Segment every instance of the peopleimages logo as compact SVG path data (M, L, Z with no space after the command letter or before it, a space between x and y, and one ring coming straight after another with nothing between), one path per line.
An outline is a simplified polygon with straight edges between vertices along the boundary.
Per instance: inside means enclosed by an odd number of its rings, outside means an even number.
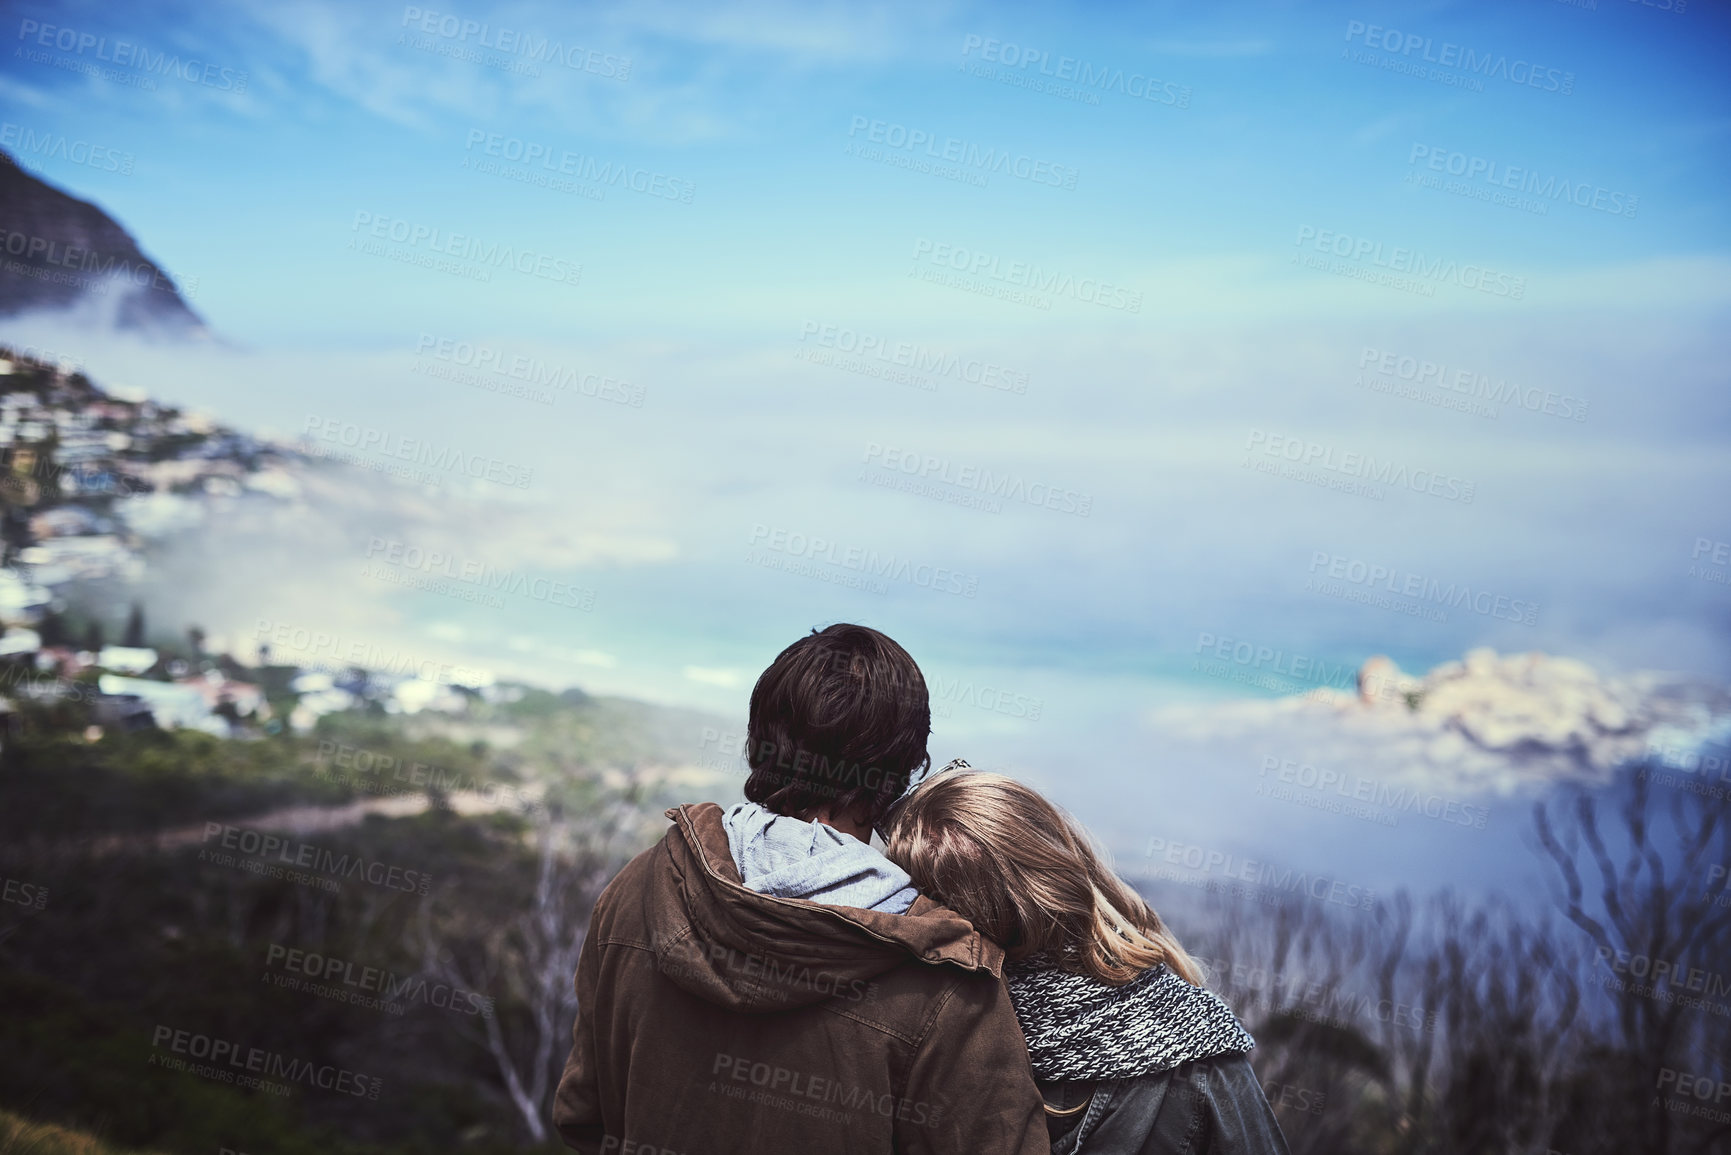
M246 92L248 80L247 72L192 58L182 59L178 53L152 52L148 47L122 40L109 41L107 37L79 29L24 19L20 23L18 40L79 57L89 56L95 60L154 76L172 77L185 82L237 93ZM139 85L140 78L128 78L100 69L96 71L122 83L154 89L154 81ZM35 63L58 63L41 58L43 53L17 51ZM90 72L94 66L81 65L76 71Z
M1697 537L1686 576L1693 576L1713 584L1726 585L1731 584L1731 560L1731 543L1703 537Z
M34 272L48 273L44 278L58 283L79 284L96 291L105 290L110 284L119 283L160 292L176 292L188 299L196 298L198 278L176 277L145 259L135 264L127 258L77 245L69 245L58 239L0 227L0 249L6 256L22 258L27 264L9 270L30 275ZM32 267L43 265L67 272L59 273Z
M1428 386L1477 399L1579 422L1586 419L1590 405L1588 400L1555 391L1522 386L1505 378L1496 378L1468 368L1456 368L1416 356L1365 346L1361 352L1359 369L1371 368L1376 374L1395 377L1418 386Z
M748 544L761 551L766 549L793 559L826 564L854 572L864 577L905 582L916 587L973 598L977 593L978 576L927 563L920 563L894 553L883 554L857 546L847 546L829 538L776 528L757 523L748 537Z
M1481 79L1501 79L1511 83L1566 95L1572 94L1575 74L1520 59L1511 62L1504 53L1483 52L1448 41L1437 44L1431 37L1407 33L1355 20L1348 22L1345 39L1350 43L1360 39L1365 48L1380 50L1408 61L1418 52L1417 61L1459 71Z
M541 799L526 795L519 784L477 778L473 773L391 755L327 739L320 739L315 758L315 776L340 782L361 791L382 795L414 792L429 789L447 794L471 794L485 804L499 808L519 808L528 813L544 808Z
M887 1118L894 1118L919 1126L938 1125L944 1113L942 1105L897 1096L887 1091L881 1094L864 1086L849 1085L814 1073L795 1070L741 1056L717 1052L712 1069L711 1091L733 1092L726 1084L727 1080L750 1084L764 1090L769 1097L750 1100L755 1104L806 1108L809 1102L830 1105L845 1111L869 1111ZM850 1122L852 1117L832 1110L836 1122Z
M1010 393L1026 394L1030 375L983 358L962 356L948 351L834 324L807 320L802 324L800 342L864 359L869 358L918 373L950 378Z
M314 629L262 618L257 621L253 637L255 641L276 650L291 650L307 656L296 663L303 668L323 664L338 673L357 668L445 684L479 687L495 684L495 677L490 671L439 662L396 649L347 638L322 629Z
M1349 989L1339 982L1325 983L1316 979L1314 968L1307 972L1298 969L1270 971L1267 967L1197 954L1192 956L1218 983L1223 996L1249 991L1278 993L1277 1005L1290 1005L1290 1014L1301 1020L1321 1025L1350 1026L1372 1022L1406 1029L1418 1034L1435 1033L1441 1014L1418 1005ZM1550 1151L1545 1155L1562 1155Z
M494 1011L494 999L435 980L432 984L419 975L400 976L387 967L375 966L273 942L269 945L266 956L267 980L282 988L294 989L371 1009L383 1009L401 1015L404 1003L415 1003L460 1014L492 1018ZM289 973L271 975L273 969Z
M1344 689L1353 685L1356 679L1357 668L1342 661L1331 668L1326 660L1243 639L1220 636L1201 630L1194 650L1193 671L1238 681L1263 680L1255 683L1284 692L1291 692L1290 682L1313 683L1319 688Z
M1332 446L1282 434L1251 429L1245 447L1247 464L1253 461L1256 454L1290 463L1301 469L1315 470L1349 479L1401 488L1467 504L1474 500L1477 483L1430 469L1412 469L1388 459L1380 461L1370 454L1351 451L1339 452Z
M1005 262L995 255L919 237L913 246L916 266L923 262L937 271L952 270L965 276L1029 291L1067 297L1082 303L1137 313L1141 310L1143 294L1099 279L1075 277L1068 273L1043 269L1037 265L1019 261Z
M1432 281L1452 282L1464 288L1514 300L1523 300L1527 278L1501 272L1476 264L1461 264L1450 258L1430 257L1416 250L1398 246L1392 247L1385 255L1383 242L1340 232L1301 225L1295 243L1302 248L1308 241L1316 251L1359 263L1367 262L1379 268Z
M644 387L591 371L554 363L486 344L438 337L422 331L417 342L415 352L418 357L430 358L479 373L487 373L545 389L575 393L613 403L641 409L645 392Z
M394 539L371 536L364 556L404 569L441 577L494 592L515 594L551 605L587 611L593 609L596 593L593 589L529 574L513 569L503 569L483 559L464 557L440 550L430 550Z
M1086 517L1090 515L1093 498L1091 494L1038 481L1030 482L1018 474L993 470L897 446L868 442L863 457L864 464L928 482L938 482L991 499L1023 503L1029 506Z
M432 878L428 872L404 868L357 854L341 853L309 843L297 842L278 834L211 821L206 823L202 842L208 845L214 839L219 847L289 868L303 868L335 878L355 879L388 889L423 895L428 893ZM211 857L201 850L201 859L214 861L222 856Z
M651 935L651 946L654 950L662 973L702 973L720 969L730 972L735 986L753 988L759 993L792 989L855 1003L872 1001L876 997L877 983L767 955L759 955L722 943L697 941L688 933L673 935L656 932Z
M954 717L953 705L960 704L1011 717L1037 721L1042 717L1044 699L960 678L946 680L942 675L933 673L930 678L930 704L934 716Z
M0 145L10 149L13 155L0 159L16 164L16 157L29 157L39 161L55 159L121 175L132 175L135 157L129 152L122 152L111 147L46 131L39 133L34 129L9 121L0 124Z
M508 268L521 274L574 286L580 283L582 268L580 263L533 250L509 245L406 220L357 210L350 230L367 238L402 245L411 255L428 258L406 262L434 267L433 257L437 255L496 269ZM366 248L361 237L351 238L350 247L380 255L390 255L377 246ZM490 280L489 268L475 268L469 272L482 274L475 279Z
M329 1064L318 1064L257 1047L246 1047L232 1041L157 1023L153 1031L152 1048L209 1062L213 1077L222 1082L235 1083L240 1072L274 1078L358 1097L377 1100L383 1080ZM152 1054L152 1065L174 1066L170 1063L158 1063L159 1055Z
M1341 799L1364 803L1396 812L1408 812L1442 822L1482 830L1488 821L1489 809L1422 792L1415 787L1394 785L1330 768L1319 769L1313 765L1264 754L1259 777L1266 779L1272 773L1276 782L1325 795L1331 792ZM1270 794L1269 785L1258 785L1256 794ZM1329 809L1329 805L1319 805L1318 809Z
M531 141L480 128L471 128L467 134L465 151L473 155L478 149L481 155L540 170L553 175L571 177L584 183L625 189L651 197L690 204L694 196L695 185L692 181L610 159L606 160L544 142Z
M1285 894L1294 894L1356 910L1369 911L1375 909L1376 897L1372 889L1321 873L1314 873L1283 866L1264 860L1246 858L1223 851L1153 836L1149 840L1145 856L1207 875L1218 874L1227 881L1244 883Z
M45 908L48 898L48 891L46 887L16 879L5 878L0 889L0 900L40 911Z
M1710 1001L1731 995L1731 977L1723 972L1688 965L1680 959L1656 958L1603 945L1597 948L1597 961L1611 972L1598 985L1691 1010L1703 1010L1721 1017L1731 1017L1731 1005Z
M400 26L428 36L436 36L455 45L491 51L537 63L555 64L569 69L623 82L630 78L631 58L606 53L575 44L568 44L537 32L493 26L489 23L414 6L405 6Z
M1494 160L1436 146L1414 143L1409 154L1408 166L1418 166L1421 161L1428 170L1464 178L1467 182L1480 181L1496 189L1505 189L1555 201L1561 201L1607 214L1635 218L1640 197L1583 181L1573 181L1553 175L1545 176L1530 168L1504 164Z
M1731 1123L1731 1082L1720 1077L1683 1071L1668 1067L1661 1067L1654 1090L1664 1093L1666 1099L1665 1108L1668 1113L1692 1115L1719 1123Z
M1076 58L1060 54L1054 63L1051 52L970 33L964 39L962 55L966 61L977 51L979 60L1027 75L1031 69L1038 76L1065 83L1053 86L1031 83L1016 85L1059 95L1074 93L1090 104L1099 104L1098 92L1111 91L1131 98L1187 109L1192 92L1189 86ZM994 69L980 75L1010 83L1017 74L999 73Z
M852 140L863 134L865 141L919 156L924 160L958 164L984 177L994 173L1059 188L1075 189L1079 174L1079 169L1009 150L986 147L954 137L940 137L933 131L857 115L852 116L848 135Z
M1475 590L1467 583L1451 582L1445 585L1436 579L1405 571L1395 567L1332 554L1325 551L1314 551L1309 568L1312 578L1307 587L1325 577L1370 590L1383 590L1390 594L1453 608L1464 607L1479 615L1531 626L1536 624L1537 602L1515 599L1482 588Z
M362 452L424 465L436 471L434 477L453 473L475 480L484 480L516 488L527 488L533 477L533 468L466 451L457 447L436 444L420 439L404 437L394 432L361 426L336 418L309 414L303 436L309 440L318 439Z

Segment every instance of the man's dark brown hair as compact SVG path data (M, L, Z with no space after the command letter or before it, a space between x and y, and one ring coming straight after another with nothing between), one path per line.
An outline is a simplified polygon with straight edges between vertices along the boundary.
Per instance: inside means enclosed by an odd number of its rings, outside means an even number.
M900 645L875 629L840 622L787 646L759 678L751 694L747 754L751 772L744 789L745 797L778 814L804 819L824 809L838 816L863 810L874 828L904 790L911 774L929 765L930 706L927 688L917 664Z

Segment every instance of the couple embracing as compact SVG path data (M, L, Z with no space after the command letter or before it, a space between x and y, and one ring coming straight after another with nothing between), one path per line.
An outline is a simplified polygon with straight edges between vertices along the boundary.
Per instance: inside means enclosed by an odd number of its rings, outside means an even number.
M598 899L577 968L575 1041L557 1092L553 1120L569 1147L614 1155L816 1155L833 1152L1285 1155L1287 1147L1246 1056L1254 1042L1151 907L1103 865L1082 829L1032 788L956 763L929 774L930 704L921 671L903 648L876 630L842 623L805 637L784 650L758 680L749 701L747 802L725 810L711 802L674 808L667 836L624 868Z

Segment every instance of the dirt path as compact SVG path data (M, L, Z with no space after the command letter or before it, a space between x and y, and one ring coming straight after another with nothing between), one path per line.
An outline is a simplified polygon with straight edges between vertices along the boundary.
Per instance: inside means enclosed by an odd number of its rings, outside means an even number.
M358 800L337 806L299 805L230 820L226 824L257 830L303 835L354 826L373 813L387 817L403 817L425 812L429 806L427 798L418 792ZM105 836L88 843L88 852L99 856L128 851L151 850L168 850L205 841L207 825L200 823L147 833Z

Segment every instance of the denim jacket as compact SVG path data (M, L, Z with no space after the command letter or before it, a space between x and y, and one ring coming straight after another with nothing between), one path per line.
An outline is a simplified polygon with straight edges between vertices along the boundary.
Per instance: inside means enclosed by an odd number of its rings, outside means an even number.
M1098 1081L1039 1081L1047 1106L1052 1155L1290 1155L1287 1145L1246 1054L1227 1054L1183 1064L1174 1069L1134 1077Z

